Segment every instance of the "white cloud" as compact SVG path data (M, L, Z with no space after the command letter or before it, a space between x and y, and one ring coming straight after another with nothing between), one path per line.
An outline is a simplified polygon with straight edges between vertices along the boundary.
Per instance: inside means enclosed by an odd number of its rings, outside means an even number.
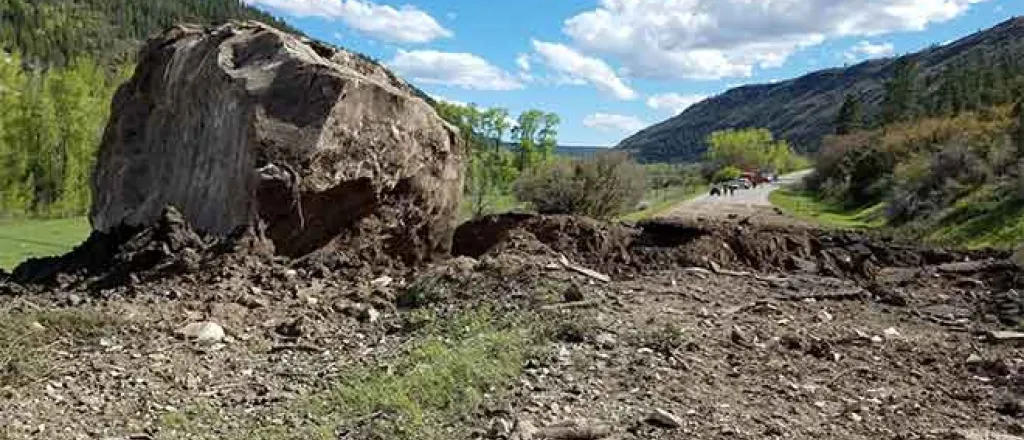
M558 72L566 83L577 83L584 81L593 85L600 90L610 94L620 100L631 100L637 98L637 93L624 82L607 63L600 59L586 56L565 45L534 40L532 43L534 48L546 65Z
M887 42L875 44L865 40L859 42L842 55L850 62L864 59L877 58L892 56L895 52L895 46L891 43Z
M595 113L585 117L582 122L584 126L606 132L633 132L641 130L649 125L649 124L633 116L603 113Z
M531 64L529 54L522 53L517 56L516 61L517 66L519 67L521 71L525 72L529 72L531 69Z
M380 5L364 0L244 0L246 4L269 7L295 16L304 17L312 16L341 21L351 28L377 39L394 43L426 43L437 39L453 37L453 32L443 27L430 15L414 6L408 5L396 8L388 5Z
M422 83L439 84L477 90L516 90L524 88L522 82L508 73L471 53L451 53L428 50L416 51L399 50L397 54L387 65L403 76Z
M450 104L465 107L469 106L468 102L453 99L440 95L431 95L431 97L437 101L441 101Z
M780 66L794 53L800 49L819 44L830 38L852 36L871 36L897 31L921 31L932 23L948 21L966 12L971 5L987 0L782 0L766 1L744 0L601 0L598 8L581 13L566 20L563 29L577 46L588 52L608 56L622 63L629 76L651 78L683 78L710 79L751 76L755 67L767 68Z
M647 106L656 110L666 111L674 115L682 112L691 106L708 98L706 95L682 95L674 93L663 94L651 96L647 101Z

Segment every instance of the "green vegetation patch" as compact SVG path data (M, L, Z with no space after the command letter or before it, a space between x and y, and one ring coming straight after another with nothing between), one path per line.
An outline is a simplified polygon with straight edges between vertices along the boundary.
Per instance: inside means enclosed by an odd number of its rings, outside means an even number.
M658 217L668 213L678 205L694 198L705 192L710 188L705 184L700 185L693 185L673 187L655 191L649 191L647 198L644 202L649 205L646 209L627 214L619 217L620 221L635 222Z
M34 381L46 378L57 368L55 345L62 343L70 343L77 340L95 339L115 332L121 321L111 316L94 311L82 309L52 310L41 310L29 312L18 312L7 309L0 309L0 388L21 386Z
M452 320L436 320L428 329L427 336L415 343L403 356L388 364L355 369L339 379L334 387L302 397L283 408L273 409L274 414L300 417L292 422L300 427L270 424L265 417L248 418L238 429L217 438L258 439L324 439L347 438L342 433L358 434L357 438L403 439L436 439L465 438L469 435L457 427L459 419L482 403L485 393L498 392L520 374L529 333L516 325L501 326L491 313L478 312L464 315ZM187 417L164 417L165 427L173 433L171 438L193 438L214 432L217 428L225 425L216 412L201 407L190 409Z
M950 212L942 216L934 229L925 237L928 241L937 244L964 247L973 249L986 248L998 248L1009 249L1014 248L1024 241L1024 201L1017 198L1006 198L1002 200L993 196L989 190L982 189L956 202Z
M86 239L91 232L91 228L87 219L83 217L52 220L22 220L7 222L0 221L0 269L11 270L25 260L31 258L61 255L71 250Z
M840 203L829 202L819 199L812 192L783 188L772 192L769 197L771 203L789 215L827 227L850 229L859 229L876 228L885 226L886 221L883 211L884 203L878 203L856 208L849 208Z

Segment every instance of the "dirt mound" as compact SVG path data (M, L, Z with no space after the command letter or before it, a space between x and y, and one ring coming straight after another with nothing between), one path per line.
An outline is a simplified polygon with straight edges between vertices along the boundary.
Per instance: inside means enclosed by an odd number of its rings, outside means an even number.
M704 223L697 224L668 220L653 220L634 225L606 223L584 218L567 216L538 216L526 214L510 214L484 218L463 225L456 231L453 249L455 254L475 257L513 247L529 247L523 240L533 239L554 251L603 271L614 274L693 266L709 268L715 267L766 272L804 272L838 277L873 278L881 268L933 266L964 261L1005 260L1010 255L998 252L960 252L922 247L850 232L831 232L802 228L752 228L730 224Z
M226 238L202 237L187 222L178 210L172 207L166 207L157 222L146 228L122 227L107 233L93 232L87 240L71 252L63 256L28 260L17 267L11 276L12 280L25 284L44 284L57 283L63 285L85 280L91 288L107 288L167 275L194 272L211 265L211 258L231 254L263 255L268 256L273 252L272 244L265 240L260 240L252 230L240 229Z

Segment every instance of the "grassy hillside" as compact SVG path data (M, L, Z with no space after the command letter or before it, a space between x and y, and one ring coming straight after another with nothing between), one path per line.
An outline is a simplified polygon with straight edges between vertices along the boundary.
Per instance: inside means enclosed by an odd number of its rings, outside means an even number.
M900 234L939 244L972 247L1016 247L1024 241L1024 105L995 107L982 111L965 113L955 117L927 118L873 130L826 138L823 149L817 158L815 173L807 179L810 202L804 204L808 211L829 222L836 213L842 218L867 206L878 212L875 218ZM785 208L792 209L793 204L786 193L780 193L774 201Z
M627 149L646 161L680 160L689 161L699 160L706 149L706 137L713 132L725 129L759 127L768 128L778 137L788 141L800 151L818 151L822 138L835 132L834 121L845 98L849 95L860 102L864 116L863 123L870 127L882 123L886 105L887 86L904 63L915 65L914 93L921 96L912 109L914 113L937 116L976 110L993 105L1009 103L1024 93L1024 18L1017 18L947 45L932 47L920 52L893 59L872 60L849 67L824 70L786 81L735 88L691 107L679 115L641 131L621 142L618 148Z

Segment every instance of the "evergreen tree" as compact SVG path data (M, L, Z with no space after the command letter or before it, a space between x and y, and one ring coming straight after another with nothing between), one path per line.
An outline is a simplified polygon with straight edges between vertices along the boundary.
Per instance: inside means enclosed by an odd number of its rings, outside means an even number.
M846 135L863 128L863 114L860 102L857 98L850 94L847 94L837 116L835 124L835 132L839 135Z
M896 61L893 78L885 86L886 92L882 110L883 123L888 124L912 120L919 115L918 88L918 72L916 62L904 57Z

